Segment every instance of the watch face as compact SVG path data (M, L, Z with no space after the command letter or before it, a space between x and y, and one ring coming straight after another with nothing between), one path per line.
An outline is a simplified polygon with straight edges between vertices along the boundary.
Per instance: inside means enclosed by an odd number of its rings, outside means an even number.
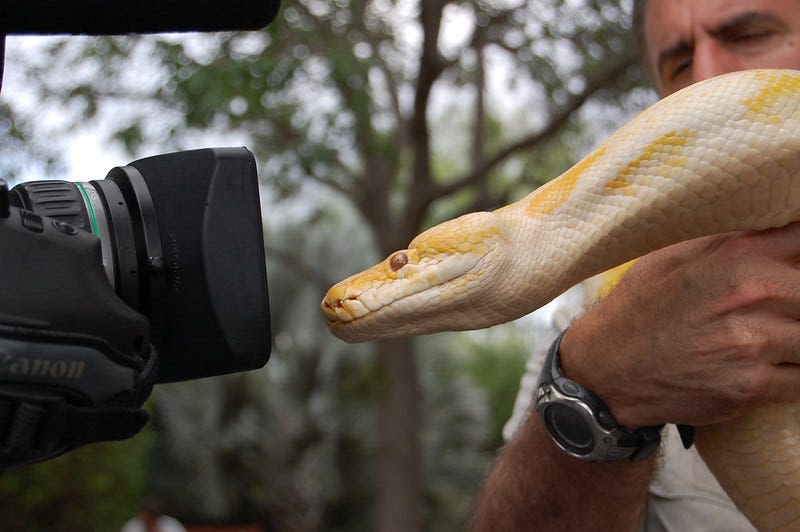
M546 405L542 416L552 437L566 450L581 455L591 454L595 446L594 434L586 419L579 413L569 406L559 403L553 403Z

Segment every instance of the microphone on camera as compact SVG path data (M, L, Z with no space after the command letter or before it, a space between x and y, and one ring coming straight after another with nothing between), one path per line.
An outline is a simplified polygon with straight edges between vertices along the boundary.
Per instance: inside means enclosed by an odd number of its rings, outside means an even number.
M262 29L274 20L280 6L280 0L21 0L7 4L0 10L0 34L61 34L106 35L137 33L244 31Z

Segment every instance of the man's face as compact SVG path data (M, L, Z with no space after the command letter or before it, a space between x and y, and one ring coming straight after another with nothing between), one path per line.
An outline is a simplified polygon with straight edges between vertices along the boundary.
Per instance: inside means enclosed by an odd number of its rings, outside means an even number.
M692 83L727 72L755 68L788 68L800 70L800 0L648 0L644 21L648 65L655 75L657 92L664 96Z

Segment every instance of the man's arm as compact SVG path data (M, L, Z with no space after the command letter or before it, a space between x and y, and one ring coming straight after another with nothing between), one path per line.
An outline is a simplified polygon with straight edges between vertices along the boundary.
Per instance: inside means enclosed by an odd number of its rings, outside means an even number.
M648 486L653 475L654 457L642 462L624 461L606 464L589 464L567 455L556 447L546 432L539 416L534 411L520 428L517 434L502 450L477 499L472 526L475 532L489 531L568 530L616 531L637 530L644 510Z
M560 351L563 374L599 395L622 425L633 428L670 422L700 426L732 419L746 409L774 402L797 402L800 389L800 223L762 232L733 233L693 240L656 252L640 260L612 293L575 322L563 337ZM538 416L534 412L499 456L478 500L474 516L475 530L561 530L573 526L588 529L611 523L610 530L630 529L642 511L654 464L624 462L602 465L586 464L565 455L550 441Z

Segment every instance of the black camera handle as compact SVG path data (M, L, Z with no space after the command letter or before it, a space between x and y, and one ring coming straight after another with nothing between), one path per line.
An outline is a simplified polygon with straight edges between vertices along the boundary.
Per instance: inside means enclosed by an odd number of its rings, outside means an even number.
M120 356L109 356L101 351L110 347L93 339L72 335L20 329L14 331L0 325L0 374L19 378L0 383L0 470L46 460L88 443L99 441L120 440L132 437L147 423L150 415L140 407L151 392L156 379L158 355L152 345L144 364L120 365L113 361ZM100 404L95 400L109 391L115 392L110 400ZM66 383L83 381L82 386L54 385L57 380ZM85 364L90 360L95 364L92 369ZM93 379L83 379L91 373Z

